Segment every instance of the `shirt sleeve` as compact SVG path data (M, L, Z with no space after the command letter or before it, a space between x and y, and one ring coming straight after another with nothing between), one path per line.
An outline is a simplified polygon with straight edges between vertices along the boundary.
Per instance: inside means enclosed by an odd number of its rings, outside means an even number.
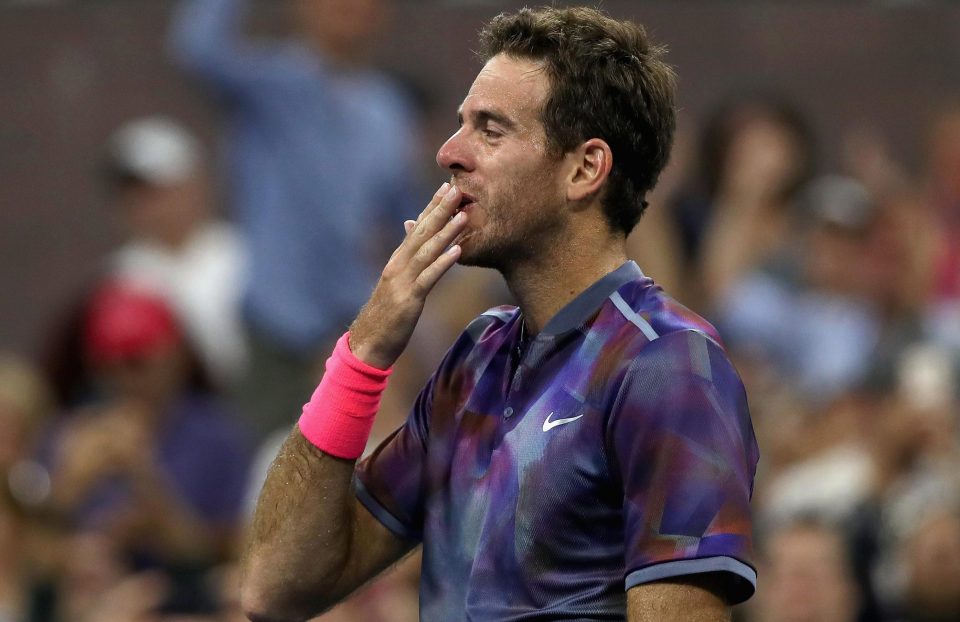
M243 31L243 26L250 4L249 0L182 0L175 10L168 35L168 48L170 56L177 65L202 79L222 95L238 97L257 90L302 79L304 71L296 54L291 53L292 48L275 43L254 43L247 38Z
M422 530L426 487L428 423L436 377L434 375L421 391L405 423L380 444L369 456L361 461L357 466L354 483L357 498L382 524L401 538L417 541L422 540Z
M647 344L630 367L613 406L608 426L608 446L623 484L624 503L626 589L648 582L701 573L718 573L723 579L728 600L733 603L743 602L755 592L756 572L752 564L752 526L750 504L758 452L742 383L722 348L703 333L687 330L664 335Z

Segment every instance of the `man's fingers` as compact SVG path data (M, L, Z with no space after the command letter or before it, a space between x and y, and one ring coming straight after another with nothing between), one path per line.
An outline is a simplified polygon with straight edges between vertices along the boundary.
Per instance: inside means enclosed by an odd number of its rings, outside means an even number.
M422 256L421 249L426 244L449 224L456 211L461 195L458 189L447 184L448 190L430 212L421 214L421 219L417 221L413 228L407 235L396 254L401 261L409 261L418 254ZM432 256L426 263L432 262ZM435 252L441 252L442 248ZM421 260L421 266L425 265ZM452 238L447 241L448 245Z
M416 221L410 220L406 220L403 224L406 236L410 235L414 229L416 225ZM394 250L390 257L390 261L402 251L404 247L403 243Z
M443 182L426 206L417 217L417 220L405 220L403 224L406 238L409 237L414 230L417 224L439 204L448 191L450 186L449 182ZM403 251L406 241L396 248L391 255L391 260L398 254Z
M415 276L436 260L464 229L467 221L467 215L461 212L456 214L452 218L447 220L442 228L422 243L410 259L409 265ZM426 228L427 232L432 228Z
M425 234L429 236L436 232L452 215L460 201L460 193L457 187L446 184L447 189L440 197L436 204L432 200L426 211L422 212L416 223L415 231L419 231L429 229L433 229ZM433 226L429 222L434 219Z
M444 182L433 196L430 201L417 217L415 224L419 224L424 218L427 215L440 203L449 190L450 186L449 182Z
M426 268L421 273L416 279L416 283L423 291L428 292L435 286L438 281L458 260L461 254L461 247L455 243L449 247Z

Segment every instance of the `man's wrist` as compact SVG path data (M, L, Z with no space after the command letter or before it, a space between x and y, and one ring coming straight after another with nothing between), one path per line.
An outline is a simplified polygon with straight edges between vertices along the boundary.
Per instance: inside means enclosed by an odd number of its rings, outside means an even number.
M344 459L358 459L362 454L369 436L391 369L380 369L361 359L351 352L349 345L350 333L346 333L338 341L333 353L327 361L325 374L309 402L305 405L298 423L300 431L309 442L325 453Z
M356 337L353 330L347 333L348 337L347 345L350 353L359 361L375 369L383 371L391 368L395 362L395 358L388 355L380 351L367 340L362 337Z

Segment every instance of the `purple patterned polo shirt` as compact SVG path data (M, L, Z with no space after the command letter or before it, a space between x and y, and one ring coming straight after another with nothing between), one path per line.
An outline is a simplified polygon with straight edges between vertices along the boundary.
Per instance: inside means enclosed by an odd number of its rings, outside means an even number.
M741 602L754 593L756 578L752 557L750 501L758 454L743 386L710 324L669 297L631 261L592 285L564 308L527 345L520 344L522 315L516 307L496 307L474 320L454 344L417 399L407 421L359 465L355 482L358 498L373 515L398 536L424 543L420 595L422 621L624 620L627 589L643 583L705 572L721 573L729 602Z

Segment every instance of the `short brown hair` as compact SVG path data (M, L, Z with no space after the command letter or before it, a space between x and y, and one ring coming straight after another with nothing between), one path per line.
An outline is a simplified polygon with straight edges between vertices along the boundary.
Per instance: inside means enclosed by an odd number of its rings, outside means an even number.
M613 153L613 166L603 201L603 209L611 228L629 234L646 208L645 195L655 184L669 157L675 125L675 74L661 59L664 49L651 43L643 27L632 22L615 20L597 10L583 7L562 9L545 7L498 15L480 32L481 57L486 61L500 53L543 63L551 85L541 116L551 151L559 155L570 151L586 140L596 137L607 141Z

